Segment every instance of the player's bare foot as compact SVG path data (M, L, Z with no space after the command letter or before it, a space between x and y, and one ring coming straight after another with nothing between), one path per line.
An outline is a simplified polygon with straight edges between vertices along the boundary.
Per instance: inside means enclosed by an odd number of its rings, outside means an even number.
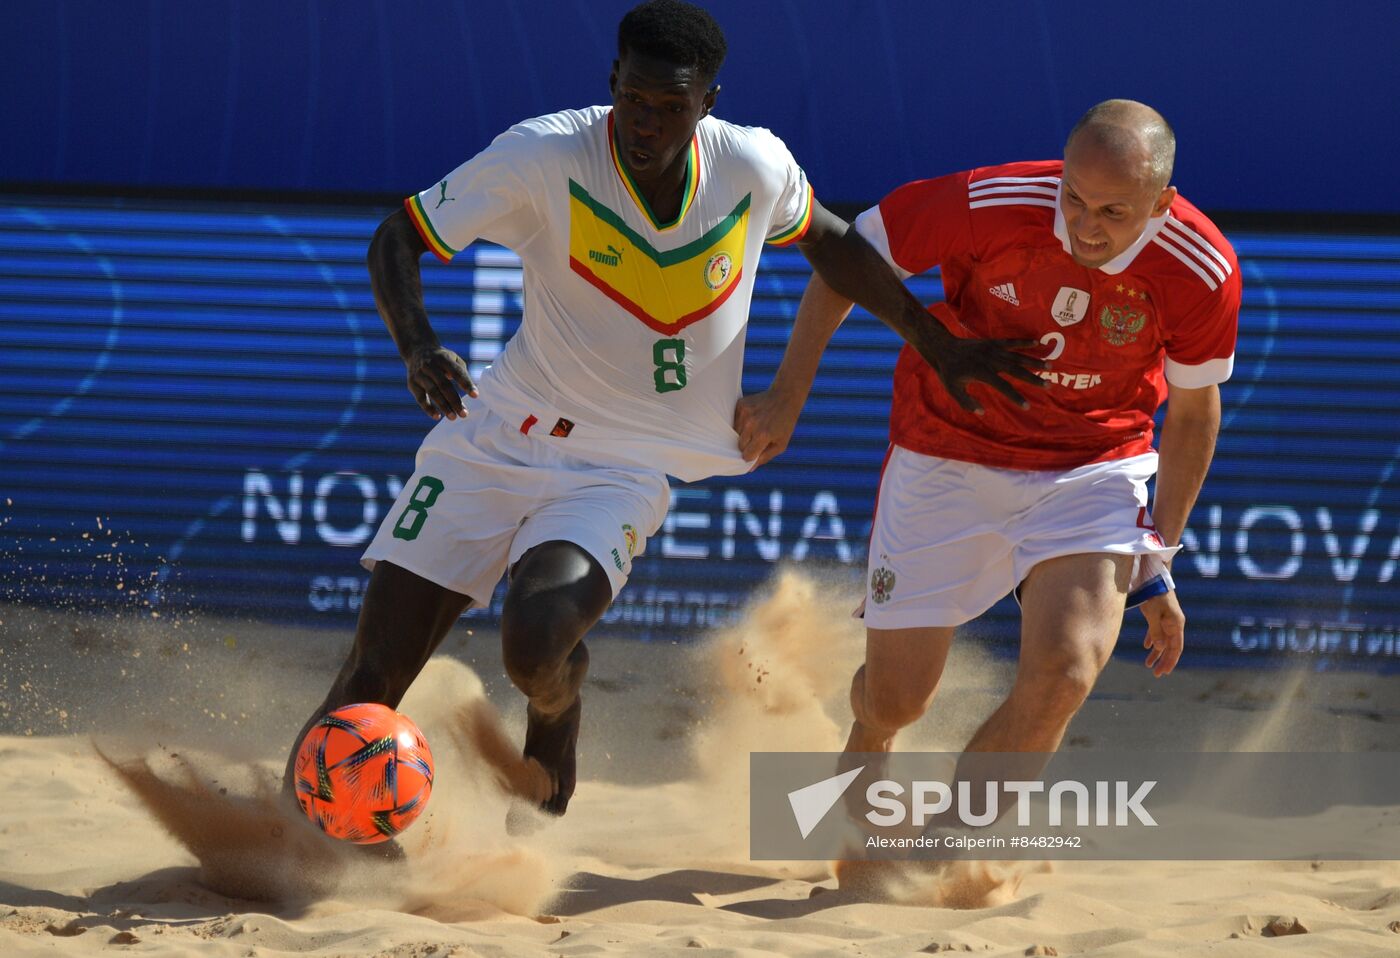
M571 706L556 716L546 717L527 705L527 726L524 757L535 759L551 777L554 785L552 795L540 803L540 809L549 814L559 816L564 814L576 786L576 747L581 718L581 695Z

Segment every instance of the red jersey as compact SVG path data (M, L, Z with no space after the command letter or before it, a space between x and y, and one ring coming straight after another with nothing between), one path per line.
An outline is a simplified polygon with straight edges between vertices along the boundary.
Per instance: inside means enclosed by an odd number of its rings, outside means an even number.
M1151 219L1136 243L1102 267L1086 268L1073 261L1059 201L1061 161L1012 163L905 184L857 219L857 227L898 271L910 276L940 266L946 301L931 310L962 337L1038 339L1054 369L1040 374L1052 383L1047 390L1026 390L1027 411L983 390L984 417L963 411L917 352L905 344L895 368L890 441L915 452L1002 468L1055 471L1145 453L1152 449L1153 414L1166 396L1166 382L1190 389L1224 382L1232 371L1241 286L1236 253L1208 218L1179 195L1164 216Z

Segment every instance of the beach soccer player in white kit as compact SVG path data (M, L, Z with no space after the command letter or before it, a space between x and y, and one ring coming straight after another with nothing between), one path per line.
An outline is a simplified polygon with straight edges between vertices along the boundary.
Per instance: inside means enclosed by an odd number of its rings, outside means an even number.
M312 720L351 701L396 705L462 611L488 602L501 575L510 574L501 622L505 670L527 698L526 756L540 762L552 782L543 810L562 815L576 786L575 755L588 653L582 638L609 605L669 507L668 474L686 481L750 470L739 444L763 439L750 423L784 400L771 392L739 400L745 329L760 251L765 243L796 244L828 282L912 341L951 391L979 381L1021 403L1011 379L1038 386L1042 360L1011 350L1034 343L959 339L933 321L866 240L817 202L803 172L780 140L766 130L736 126L712 116L725 38L707 12L676 0L658 0L629 11L619 27L619 56L609 77L613 103L524 120L384 221L371 244L369 262L376 303L407 367L409 389L427 414L439 420L418 451L416 468L363 558L372 571L350 655ZM524 263L523 324L477 388L457 354L442 346L424 310L418 260L429 250L445 261L478 238L510 247Z

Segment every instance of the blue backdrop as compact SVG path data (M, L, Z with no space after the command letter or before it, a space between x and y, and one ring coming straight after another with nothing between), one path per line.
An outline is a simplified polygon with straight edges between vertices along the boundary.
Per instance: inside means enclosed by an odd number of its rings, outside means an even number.
M192 606L245 615L349 625L365 583L355 559L404 479L424 426L369 297L363 248L387 205L230 204L227 191L398 196L434 181L518 118L604 100L617 20L631 0L481 3L458 0L205 0L201 2L9 0L0 48L0 598L95 603L163 614ZM870 202L906 179L1011 159L1054 156L1077 114L1106 96L1132 96L1156 105L1175 123L1181 144L1176 183L1206 210L1400 214L1400 126L1389 116L1400 97L1399 15L1391 1L1125 4L1105 1L867 2L710 2L731 40L718 113L779 132L827 201ZM1400 508L1397 481L1400 336L1400 238L1231 231L1246 282L1241 338L1217 460L1193 517L1178 570L1198 655L1299 652L1328 661L1398 663ZM780 561L823 568L847 584L858 578L883 444L894 339L859 312L836 337L791 451L757 475L674 488L672 512L608 619L658 637L725 622ZM487 363L518 323L520 270L509 252L476 246L450 268L425 265L428 302L446 340ZM748 390L771 377L807 270L797 253L771 252L763 262L750 332ZM146 188L186 187L206 200L55 199L54 191L92 185L130 196ZM986 627L1010 636L1015 610L1000 606ZM935 276L916 285L925 300L940 295Z
M776 130L806 167L820 197L830 201L871 201L905 180L979 165L1057 155L1068 127L1087 106L1112 95L1139 98L1159 107L1177 127L1181 145L1177 183L1206 210L1304 210L1400 213L1400 180L1392 172L1400 137L1393 106L1400 98L1399 13L1393 1L1177 0L1146 5L1107 0L889 0L878 2L713 0L709 5L730 37L718 115ZM511 123L528 116L605 101L617 21L631 0L542 0L528 3L469 0L114 0L7 0L0 44L0 182L405 193L434 182Z
M383 210L72 201L13 197L0 218L0 598L84 603L165 614L193 607L254 617L351 625L366 581L357 558L412 469L413 452L429 425L403 386L403 368L374 310L363 265L364 245ZM1297 652L1329 661L1400 665L1396 576L1400 558L1400 443L1393 412L1400 400L1400 331L1400 238L1234 233L1245 283L1236 375L1223 389L1225 411L1218 455L1175 567L1190 619L1192 656ZM790 451L754 475L674 487L672 511L606 621L654 638L727 623L781 561L820 571L855 595L863 570L873 495L884 447L895 339L875 320L857 311L834 340ZM477 245L447 267L425 261L426 300L442 336L479 366L490 361L519 323L521 274L513 253ZM770 250L762 262L748 340L746 392L767 386L777 364L808 269L798 252ZM1004 603L981 627L1007 639L1015 633L1015 609ZM926 301L941 294L936 276L913 284ZM1135 614L1124 635L1141 635Z

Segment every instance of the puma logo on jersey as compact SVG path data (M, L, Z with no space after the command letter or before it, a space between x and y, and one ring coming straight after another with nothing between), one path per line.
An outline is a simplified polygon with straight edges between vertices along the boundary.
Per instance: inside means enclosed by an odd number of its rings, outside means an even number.
M607 266L616 267L620 265L622 258L623 252L609 243L606 252L590 249L588 254L590 261L596 262Z
M989 293L994 296L1016 306L1021 305L1015 291L1014 284L1009 282L989 288Z

